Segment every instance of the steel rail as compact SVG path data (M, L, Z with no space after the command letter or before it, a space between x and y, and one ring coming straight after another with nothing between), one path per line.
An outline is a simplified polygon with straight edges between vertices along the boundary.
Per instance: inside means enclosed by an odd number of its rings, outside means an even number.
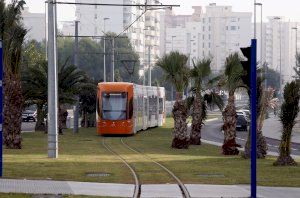
M152 159L152 158L145 154L141 152L134 149L127 144L123 141L123 138L121 138L121 140L122 144L130 150L136 153L138 153L144 156L150 160L154 163L159 166L167 172L168 172L170 176L171 176L175 179L179 186L184 196L184 198L191 198L191 197L187 189L183 183L174 173L164 166L156 161Z
M105 138L103 138L102 143L102 144L105 148L107 150L119 158L130 170L133 176L135 183L135 188L133 196L133 198L138 198L140 194L140 188L139 181L137 175L135 171L130 164L127 163L126 160L117 153L111 149L111 147L105 143Z

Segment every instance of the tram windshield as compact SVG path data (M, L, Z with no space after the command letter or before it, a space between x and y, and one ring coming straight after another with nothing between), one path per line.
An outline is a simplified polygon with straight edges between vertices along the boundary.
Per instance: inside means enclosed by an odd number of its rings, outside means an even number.
M104 92L103 94L102 92L102 119L105 120L126 120L127 108L127 93L125 92L120 92L108 93Z

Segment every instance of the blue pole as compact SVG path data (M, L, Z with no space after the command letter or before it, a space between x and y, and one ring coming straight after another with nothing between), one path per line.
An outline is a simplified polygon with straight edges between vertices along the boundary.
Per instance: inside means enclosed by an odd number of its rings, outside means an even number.
M0 144L1 142L0 149L0 177L4 176L3 175L3 82L2 84L3 76L3 55L2 44L2 40L0 40Z
M257 191L256 164L256 143L257 145L256 138L256 131L257 125L256 116L256 112L257 106L256 108L257 101L256 103L257 91L257 74L256 67L257 61L256 63L257 57L257 40L252 38L251 43L251 87L251 134L250 132L251 138L251 198L256 198Z

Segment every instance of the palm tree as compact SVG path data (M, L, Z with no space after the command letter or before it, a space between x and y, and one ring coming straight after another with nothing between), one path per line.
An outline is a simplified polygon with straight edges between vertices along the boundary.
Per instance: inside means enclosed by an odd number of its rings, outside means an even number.
M280 154L276 161L275 160L274 165L286 166L287 165L297 165L297 164L291 156L290 157L291 151L290 149L291 145L291 136L292 130L296 122L295 123L295 118L297 117L299 110L299 91L300 87L298 83L296 81L292 81L292 82L286 84L284 90L284 101L281 107L280 119L282 123L283 127L283 130L280 144L279 149Z
M192 124L191 131L190 144L195 145L200 145L201 143L201 130L203 121L202 116L202 99L201 92L203 84L204 79L207 79L211 72L210 63L211 65L211 60L209 59L202 59L204 60L200 60L195 64L193 61L194 68L190 71L190 75L193 80L194 80L195 88L194 87L195 92L195 96L193 101L192 116Z
M235 139L236 137L236 128L237 116L236 111L234 94L236 89L240 87L243 87L243 84L241 78L243 74L243 70L238 53L235 53L226 58L225 67L224 80L225 86L226 86L229 93L227 106L225 108L222 114L223 114L223 118L224 122L223 126L224 136L224 142L222 148L224 156L225 155L238 155L239 151L237 147L241 146L237 144Z
M273 100L274 93L274 89L264 90L263 89L263 81L264 79L259 76L257 78L257 103L256 116L257 126L256 130L257 144L257 149L256 147L257 153L257 158L261 159L266 157L267 153L267 148L268 150L267 144L262 132L263 124L266 116L267 110L269 107L273 108L277 105L275 100ZM248 137L248 138L245 145L245 152L243 153L243 157L246 158L250 158L251 151L250 144L250 132L249 130ZM263 72L260 70L258 70L258 73Z
M172 110L174 121L174 131L173 133L174 137L172 143L172 148L184 149L188 148L190 140L189 132L188 134L187 129L187 124L186 120L188 115L188 110L186 102L182 100L183 94L184 89L187 87L189 78L189 70L186 64L188 59L187 56L176 51L166 55L161 58L157 61L156 65L160 67L164 70L166 80L171 81L174 86L175 86L176 90L176 101L174 105Z
M35 129L37 131L41 131L45 130L44 119L46 115L45 106L47 103L47 95L48 85L47 76L48 68L48 64L46 60L42 60L44 61L37 62L34 66L28 66L23 73L22 77L23 95L25 99L25 103L28 105L36 104L37 106L37 119Z
M0 0L0 37L3 41L4 46L3 51L3 56L4 66L3 70L4 74L3 82L4 94L4 120L3 124L4 142L6 148L13 149L21 149L22 145L21 144L21 129L23 101L21 84L20 73L20 66L22 50L22 46L27 30L23 26L21 22L21 12L25 3L25 1L12 0L11 4L6 5L4 0Z
M37 125L36 129L41 130L43 126L42 125L43 119L46 114L44 108L47 104L47 86L48 88L47 79L47 63L45 60L32 67L28 67L25 71L22 79L24 88L24 96L29 104L37 104ZM86 84L87 80L87 75L82 71L78 69L73 65L68 65L68 60L63 64L59 64L58 73L58 82L59 104L59 130L61 134L64 123L63 120L64 112L62 106L65 104L72 104L76 101L75 99L75 95L79 95L82 90L89 88L89 84Z

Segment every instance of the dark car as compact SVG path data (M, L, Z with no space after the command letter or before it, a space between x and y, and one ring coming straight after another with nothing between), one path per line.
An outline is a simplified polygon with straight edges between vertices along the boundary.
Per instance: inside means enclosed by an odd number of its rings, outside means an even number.
M247 131L248 122L244 115L237 115L237 117L236 130Z
M33 121L34 123L36 120L36 113L35 111L27 110L23 112L22 115L22 121L25 122Z

